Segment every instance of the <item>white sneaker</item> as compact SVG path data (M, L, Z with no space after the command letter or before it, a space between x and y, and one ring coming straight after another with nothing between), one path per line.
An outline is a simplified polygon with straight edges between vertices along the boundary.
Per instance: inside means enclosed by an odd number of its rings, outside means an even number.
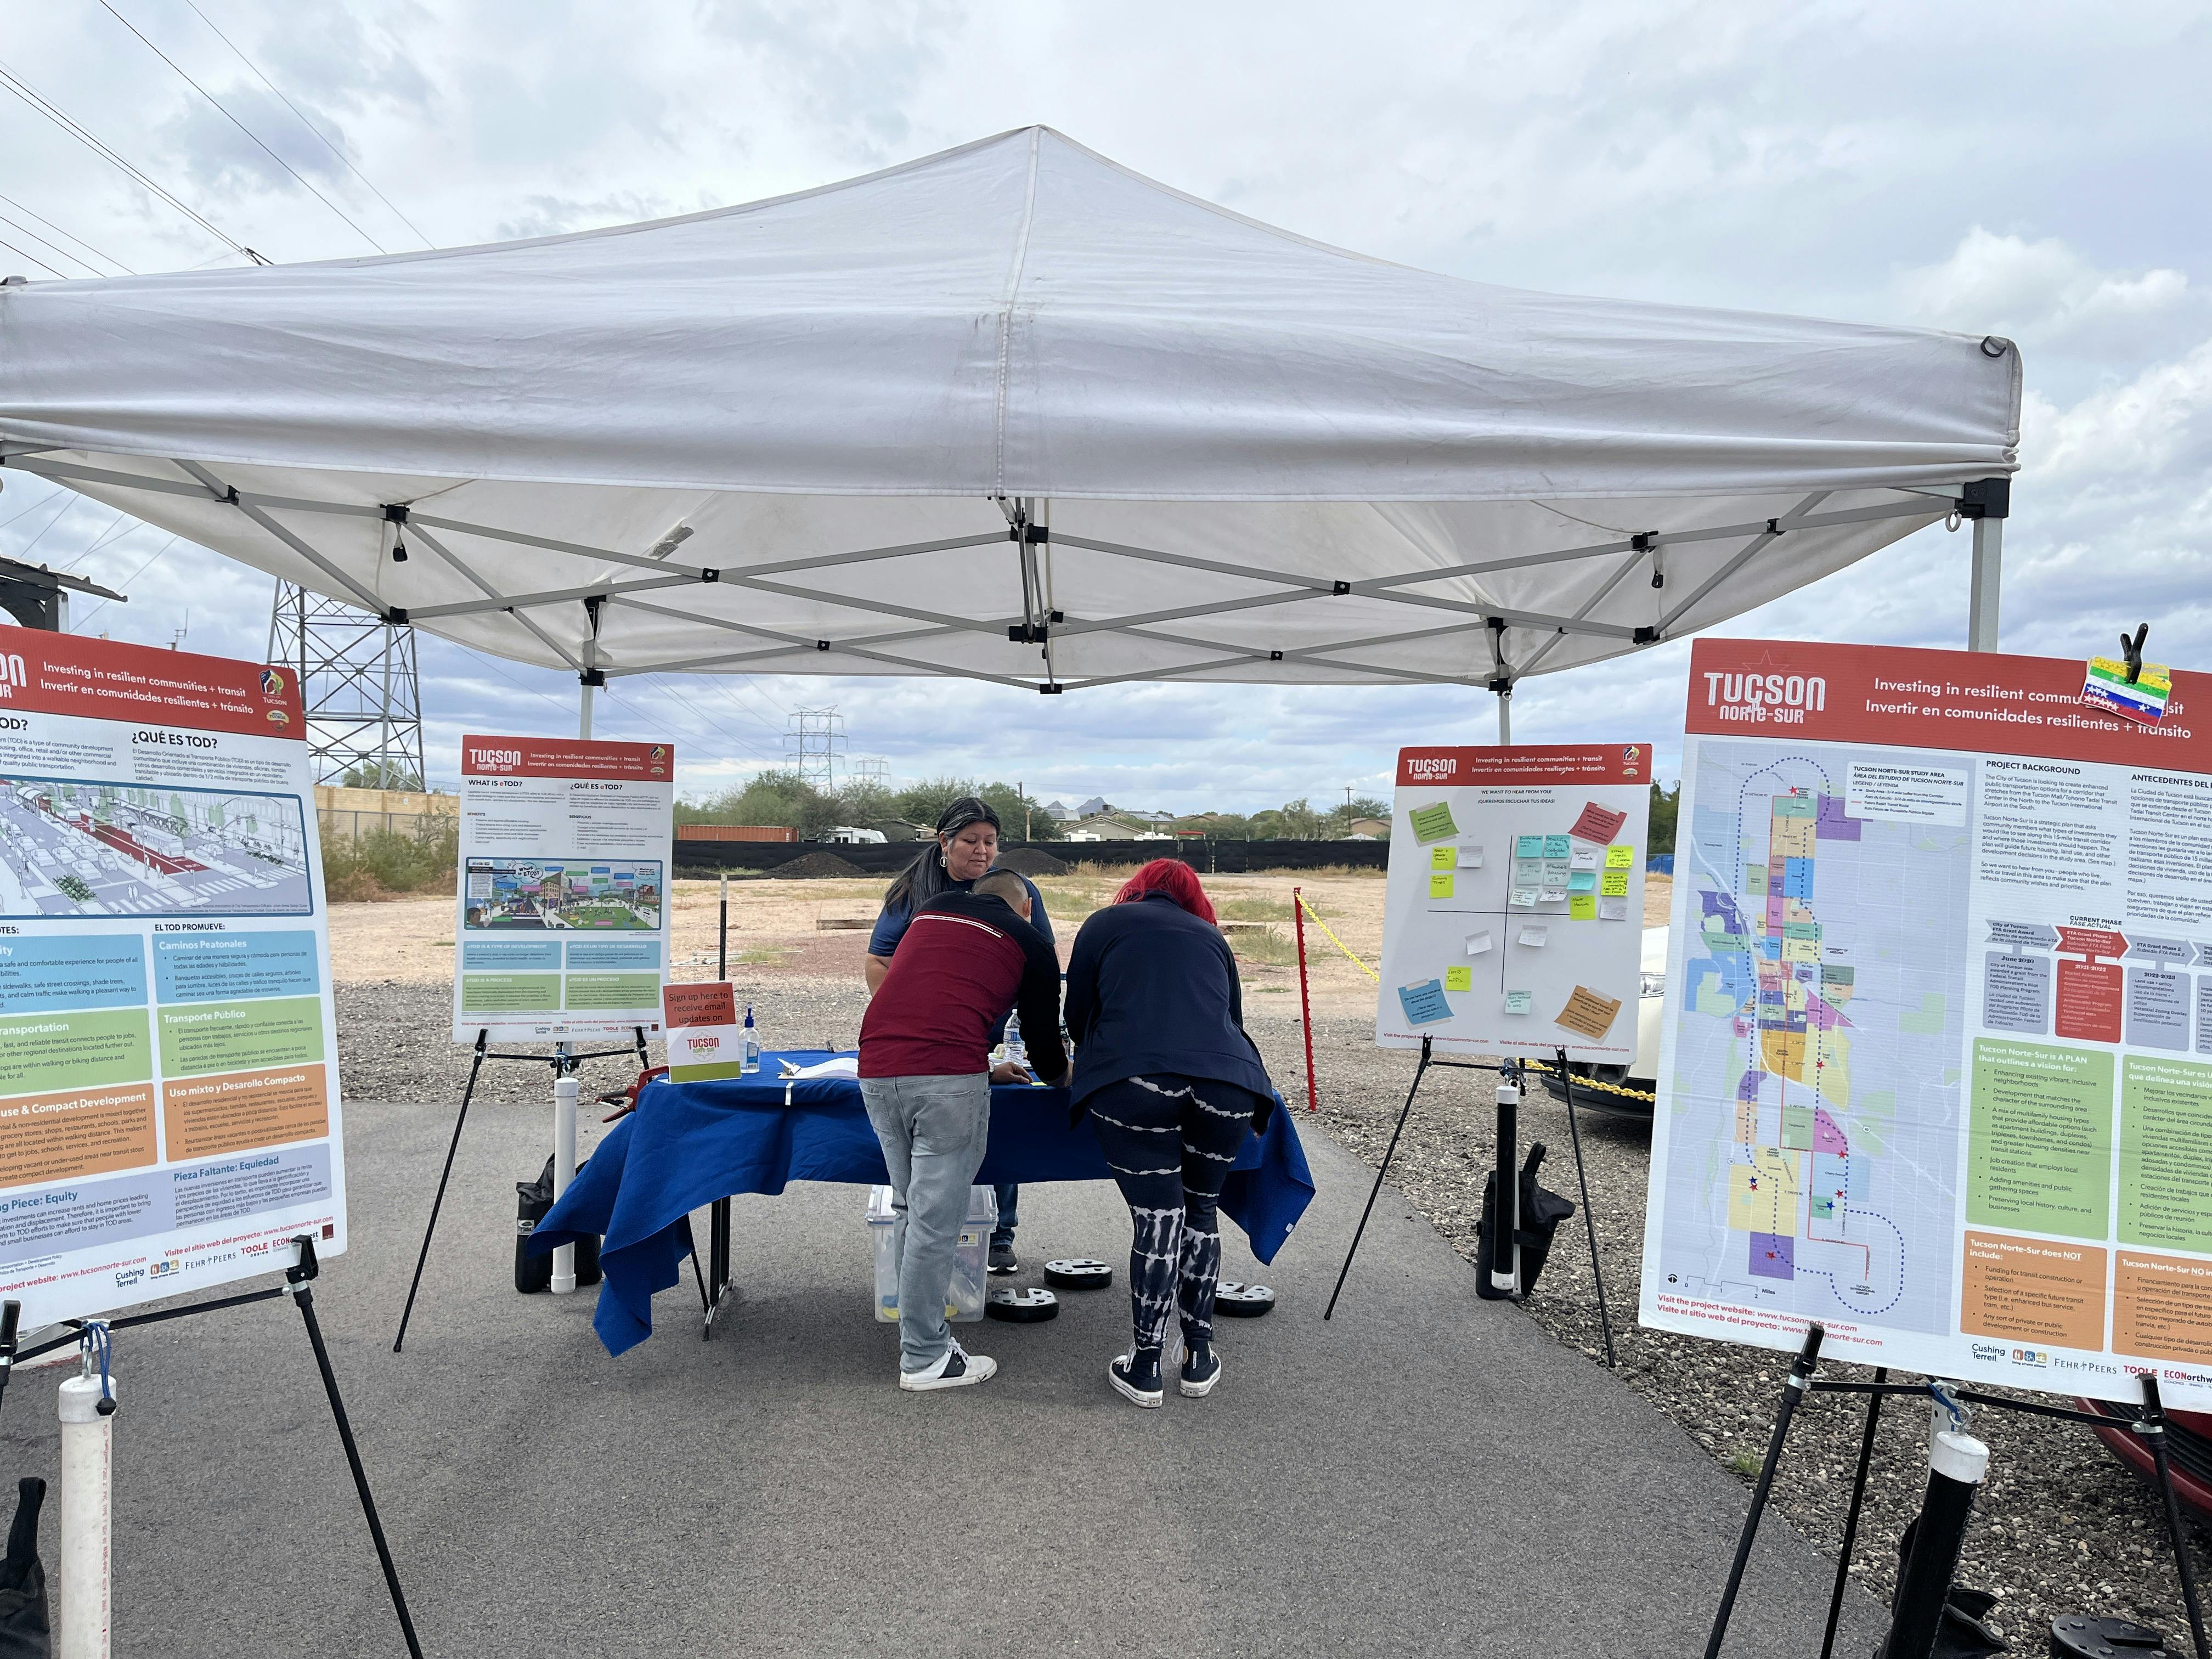
M950 1341L945 1353L933 1365L916 1372L900 1371L898 1385L904 1391L930 1391L962 1387L981 1382L996 1374L997 1364L990 1357L968 1354L955 1340Z

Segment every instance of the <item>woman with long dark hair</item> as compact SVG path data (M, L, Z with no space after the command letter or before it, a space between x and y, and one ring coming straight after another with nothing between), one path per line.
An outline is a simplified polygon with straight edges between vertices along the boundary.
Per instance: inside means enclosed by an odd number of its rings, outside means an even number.
M1164 859L1146 865L1079 930L1070 957L1064 1018L1077 1049L1070 1089L1073 1116L1087 1115L1131 1212L1132 1347L1109 1365L1110 1386L1138 1406L1159 1407L1164 1395L1161 1364L1170 1316L1179 1313L1185 1349L1178 1389L1188 1398L1210 1395L1222 1374L1211 1325L1220 1261L1217 1200L1247 1134L1265 1123L1275 1096L1255 1048L1241 1026L1241 987L1233 957L1199 878L1185 864Z
M1001 825L994 808L978 796L954 799L939 816L934 840L890 884L868 945L863 973L872 998L889 972L891 960L914 916L926 905L951 890L972 890L975 883L995 867ZM989 1273L1002 1276L1019 1271L1014 1243L1018 1219L1019 1184L1008 1182L994 1188L999 1218L989 1244ZM1030 925L1050 946L1055 941L1042 897L1033 883L1021 876L1030 899ZM1004 1039L1003 1022L991 1035L994 1044ZM1040 1041L1057 1042L1057 1031L1040 1034ZM994 1081L1017 1080L1012 1071Z

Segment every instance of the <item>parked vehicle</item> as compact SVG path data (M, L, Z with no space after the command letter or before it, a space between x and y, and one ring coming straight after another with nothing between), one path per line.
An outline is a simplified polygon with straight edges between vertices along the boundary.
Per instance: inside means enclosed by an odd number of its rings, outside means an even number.
M1574 1075L1650 1094L1656 1093L1669 929L1664 925L1644 928L1642 936L1637 1048L1634 1061L1626 1066L1573 1062L1569 1068ZM1648 1126L1652 1120L1654 1102L1596 1089L1577 1090L1576 1106ZM1564 1100L1566 1086L1553 1073L1538 1073L1548 1091Z
M2181 1504L2208 1521L2212 1521L2212 1414L2171 1410L2166 1413L2168 1462L2176 1493ZM2093 1430L2117 1458L2155 1487L2155 1463L2141 1439L2120 1428ZM2138 1414L2131 1404L2078 1398L2078 1407L2123 1422L2133 1422Z

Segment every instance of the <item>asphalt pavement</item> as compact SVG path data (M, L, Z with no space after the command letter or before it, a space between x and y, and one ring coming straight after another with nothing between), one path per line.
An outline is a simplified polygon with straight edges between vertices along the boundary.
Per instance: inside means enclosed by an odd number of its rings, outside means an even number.
M472 1115L405 1353L390 1346L453 1109L447 1102L346 1108L352 1251L328 1263L315 1297L426 1652L432 1655L1679 1655L1701 1652L1747 1493L1670 1420L1513 1309L1478 1300L1472 1268L1387 1190L1333 1322L1320 1316L1370 1177L1322 1134L1305 1137L1321 1194L1275 1265L1260 1268L1229 1228L1224 1274L1275 1286L1279 1305L1261 1320L1220 1322L1225 1377L1213 1397L1139 1412L1109 1392L1103 1370L1127 1338L1126 1289L1066 1294L1052 1323L960 1327L1002 1370L980 1388L922 1396L895 1389L896 1332L872 1320L862 1188L811 1185L736 1202L737 1304L706 1344L690 1280L656 1300L656 1336L620 1359L606 1356L589 1328L593 1294L519 1296L511 1287L515 1182L543 1163L550 1108L481 1103ZM297 1311L282 1300L124 1333L117 1340L115 1648L119 1656L404 1654ZM1727 1654L1795 1656L1817 1652L1832 1560L1772 1519L1755 1555ZM1048 1255L1126 1259L1128 1220L1110 1186L1030 1187L1019 1245L1030 1285ZM12 1473L54 1474L53 1372L19 1373L0 1417ZM1872 1598L1855 1590L1838 1652L1869 1651L1882 1622Z

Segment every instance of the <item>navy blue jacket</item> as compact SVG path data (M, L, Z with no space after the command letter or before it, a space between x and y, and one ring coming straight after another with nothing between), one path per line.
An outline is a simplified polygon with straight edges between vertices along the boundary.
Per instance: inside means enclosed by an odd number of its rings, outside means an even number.
M1242 1027L1241 988L1232 954L1219 930L1186 911L1164 893L1109 906L1085 921L1072 947L1064 1006L1064 1020L1077 1049L1070 1086L1073 1116L1080 1117L1085 1097L1111 1084L1138 1075L1176 1074L1236 1085L1272 1105L1273 1089L1255 1048Z

